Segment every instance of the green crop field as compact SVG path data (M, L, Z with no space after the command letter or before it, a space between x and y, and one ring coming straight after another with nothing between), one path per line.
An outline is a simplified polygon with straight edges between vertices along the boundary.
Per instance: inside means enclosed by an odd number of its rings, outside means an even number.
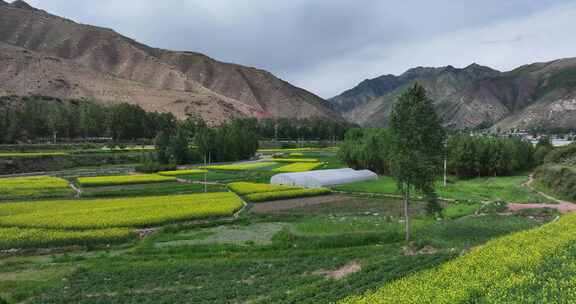
M73 189L71 188L66 180L59 178L47 176L31 176L33 177L0 178L0 200L30 199L56 197L71 197L74 193Z
M77 179L79 185L83 187L91 187L114 186L119 185L142 184L158 183L167 182L175 182L176 178L172 176L164 176L152 174L143 174L139 175L130 175L110 176L82 177Z
M526 203L531 203L550 202L549 200L521 185L528 180L526 176L515 176L513 177L479 178L467 180L460 180L449 183L446 188L440 183L437 184L436 191L441 198L469 201L487 201L502 200L507 202ZM336 190L348 192L358 192L384 194L398 194L397 186L391 177L382 177L377 180L343 185L335 187Z

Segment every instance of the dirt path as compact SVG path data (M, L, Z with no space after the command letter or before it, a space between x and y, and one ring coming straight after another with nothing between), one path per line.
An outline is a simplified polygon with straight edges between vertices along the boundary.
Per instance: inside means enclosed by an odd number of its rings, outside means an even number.
M508 210L515 211L525 209L535 209L548 208L555 209L562 213L576 212L576 204L571 202L558 199L552 196L537 190L533 187L534 179L533 174L531 174L528 180L522 185L532 191L548 199L557 203L558 204L522 204L508 203Z
M76 193L75 197L78 198L80 198L82 193L82 190L75 185L74 183L70 182L69 184L70 186Z

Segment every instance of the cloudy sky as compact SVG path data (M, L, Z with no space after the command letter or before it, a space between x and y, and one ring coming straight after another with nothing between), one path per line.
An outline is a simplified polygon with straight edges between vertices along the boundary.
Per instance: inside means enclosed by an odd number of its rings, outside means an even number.
M155 47L202 52L216 59L266 69L284 79L327 98L338 94L365 79L385 74L399 74L414 66L450 66L463 67L474 62L502 70L509 70L526 63L551 60L563 57L576 57L576 1L560 0L404 0L400 1L378 0L100 0L28 0L34 6L79 22L112 28L125 35Z

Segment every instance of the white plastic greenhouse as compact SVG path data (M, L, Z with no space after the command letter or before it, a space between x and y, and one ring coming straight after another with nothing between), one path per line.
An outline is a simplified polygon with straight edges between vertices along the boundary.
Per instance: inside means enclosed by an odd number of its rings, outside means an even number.
M369 170L356 170L348 168L343 169L337 169L321 170L293 173L285 173L274 175L271 179L271 184L295 186L310 188L316 188L328 186L338 185L369 180L374 180L378 178L377 174Z

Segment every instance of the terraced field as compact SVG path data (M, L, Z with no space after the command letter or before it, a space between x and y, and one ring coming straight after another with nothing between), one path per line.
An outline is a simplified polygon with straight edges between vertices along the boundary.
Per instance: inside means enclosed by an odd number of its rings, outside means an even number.
M67 180L59 178L47 176L31 176L33 177L1 178L0 179L0 201L5 200L30 199L57 197L72 197L74 193Z
M130 175L108 176L86 177L81 177L77 179L78 184L83 187L91 187L114 186L119 185L142 184L158 183L167 182L175 182L176 178L172 176L164 176L153 174L142 174L140 175Z
M322 195L331 193L330 189L324 188L309 189L303 188L278 185L263 184L240 182L236 183L232 183L227 186L236 193L245 197L248 201L256 203L283 199L298 198Z

